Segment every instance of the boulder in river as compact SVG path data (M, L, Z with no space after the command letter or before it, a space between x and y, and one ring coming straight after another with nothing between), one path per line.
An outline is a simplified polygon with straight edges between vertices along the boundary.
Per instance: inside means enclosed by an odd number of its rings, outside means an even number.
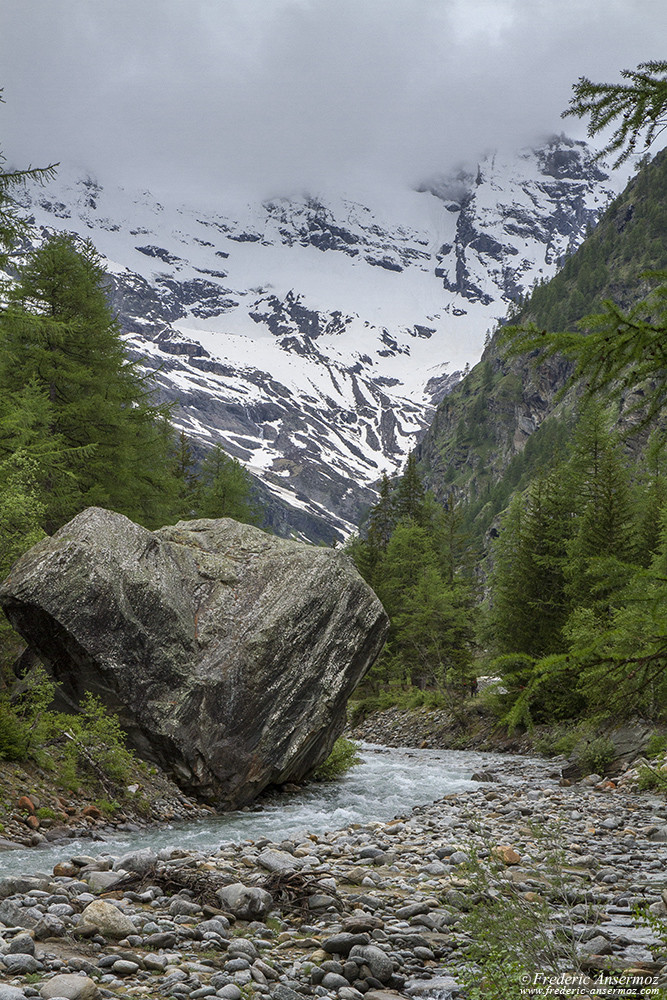
M183 788L226 808L244 805L270 784L300 780L325 759L344 726L346 700L381 650L389 623L379 602L344 553L270 536L259 529L227 519L182 522L151 532L117 513L91 507L22 556L0 588L0 603L12 624L33 647L60 685L60 696L74 709L89 690L119 715L130 742L141 754L172 773Z

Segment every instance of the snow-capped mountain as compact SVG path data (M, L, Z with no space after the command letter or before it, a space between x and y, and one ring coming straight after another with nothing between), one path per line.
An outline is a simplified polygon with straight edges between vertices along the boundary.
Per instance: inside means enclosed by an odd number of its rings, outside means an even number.
M373 487L383 472L395 473L426 427L435 405L456 381L464 364L478 360L487 330L505 315L509 303L537 280L551 276L565 256L576 248L612 196L608 177L593 160L585 144L560 137L535 150L485 156L473 171L461 171L388 196L377 189L352 199L332 193L267 200L253 204L231 205L222 194L205 205L160 203L149 193L100 186L94 179L61 172L52 184L26 190L25 206L34 222L35 239L48 229L73 231L91 240L105 260L112 281L113 299L131 355L153 370L163 398L177 402L173 421L203 447L217 442L244 462L294 514L286 519L302 535L322 538L321 517L340 534L348 532L375 497Z

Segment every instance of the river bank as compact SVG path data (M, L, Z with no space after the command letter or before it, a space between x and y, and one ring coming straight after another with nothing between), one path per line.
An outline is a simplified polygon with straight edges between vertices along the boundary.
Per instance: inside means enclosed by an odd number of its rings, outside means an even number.
M17 845L34 847L67 836L73 838L100 838L108 828L121 830L129 825L136 828L146 828L154 824L209 815L214 811L184 794L164 773L139 761L126 786L116 790L117 797L90 783L78 782L72 787L58 780L58 775L31 761L18 762L0 761L0 853Z
M440 989L442 997L460 994L469 947L477 939L496 947L499 929L469 922L474 903L489 892L481 871L495 858L493 878L509 908L501 925L511 932L517 908L534 923L531 935L523 923L508 944L522 962L521 947L548 937L544 921L560 931L556 945L568 970L578 967L594 976L606 967L652 977L662 973L649 945L653 936L633 913L636 906L648 906L657 918L666 916L667 810L662 799L595 776L564 787L551 763L506 756L453 793L393 820L355 823L327 833L296 832L280 839L260 836L202 851L172 847L85 855L62 848L61 861L50 870L0 880L0 961L5 968L0 1000L17 1000L21 997L221 997L238 1000L254 995L289 1000L312 996L376 1000L379 990L417 997ZM582 987L578 996L595 995L593 987Z

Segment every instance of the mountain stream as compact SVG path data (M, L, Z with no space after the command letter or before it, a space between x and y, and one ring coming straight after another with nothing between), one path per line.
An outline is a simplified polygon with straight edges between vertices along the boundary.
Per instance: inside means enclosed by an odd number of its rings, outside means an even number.
M55 863L77 854L97 856L105 854L120 855L139 848L159 849L173 847L202 852L214 851L225 841L257 840L266 837L275 842L305 832L319 834L358 823L387 820L410 812L413 807L433 802L448 794L474 788L477 784L470 779L476 771L489 770L501 772L505 782L520 781L528 759L490 753L386 748L365 744L361 748L362 762L337 781L311 784L294 793L273 793L263 798L259 804L248 811L236 811L203 819L155 826L144 829L110 829L103 841L80 838L61 841L27 849L18 849L0 854L0 877L51 871ZM533 761L537 769L545 768L545 761Z

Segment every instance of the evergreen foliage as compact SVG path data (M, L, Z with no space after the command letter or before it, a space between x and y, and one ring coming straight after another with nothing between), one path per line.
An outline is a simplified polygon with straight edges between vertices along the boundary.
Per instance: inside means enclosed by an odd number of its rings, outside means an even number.
M667 538L662 465L665 450L652 443L652 465L640 460L634 469L622 440L610 430L609 419L601 408L594 406L582 416L567 459L547 480L535 479L526 491L515 496L502 519L500 531L492 550L489 608L484 633L487 645L497 657L492 667L505 678L507 721L512 726L601 714L626 717L637 711L658 718L667 706ZM654 516L659 507L658 531L647 529L647 516Z
M561 116L589 117L588 134L591 138L603 132L614 122L621 119L611 137L598 155L618 154L616 165L623 164L635 151L642 135L644 148L649 147L667 126L667 61L650 61L639 64L635 70L622 70L621 75L628 83L596 84L582 76L574 87L574 95L567 110Z
M229 517L244 523L257 523L260 518L260 513L254 494L250 475L238 460L227 455L220 446L216 445L210 450L202 464L194 492L195 511L198 517L207 518Z
M392 485L385 476L381 485L379 502L369 512L365 537L353 539L348 548L360 572L377 593L391 620L391 629L385 650L369 675L366 685L375 689L434 688L449 694L450 698L460 698L466 691L471 679L474 638L472 585L465 571L459 513L452 503L443 508L425 491L412 455L401 478Z
M4 447L12 451L18 442L11 428L29 395L34 402L35 448L43 453L46 447L59 454L58 462L43 470L47 528L52 531L84 507L94 505L114 509L141 523L156 527L170 517L174 502L174 480L168 463L172 434L165 410L155 405L140 373L125 357L122 340L106 298L106 278L98 255L90 243L79 244L74 236L58 235L48 238L22 265L0 321L0 390L11 400L3 421Z
M558 531L557 564L561 573L553 592L559 594L560 618L553 646L547 649L542 641L542 617L529 609L536 585L525 569L528 514L536 503L536 485L514 500L504 522L508 537L498 539L489 618L496 625L495 648L507 681L507 723L531 725L534 721L575 718L581 715L627 717L635 713L661 719L667 707L667 514L664 475L665 452L664 415L667 402L667 273L665 269L664 200L655 196L667 173L667 158L663 152L652 165L644 164L628 194L610 209L605 227L587 243L618 257L642 256L646 241L659 253L661 269L641 278L631 269L630 308L609 297L597 312L566 328L573 318L547 314L548 324L533 322L509 329L505 336L515 354L538 350L537 362L563 355L572 361L570 385L583 389L584 406L567 460L557 472L563 485L565 519ZM623 74L630 86L596 85L580 80L570 113L591 115L591 134L595 134L620 115L624 116L606 150L621 151L620 161L632 153L644 128L648 144L667 123L667 63L648 63ZM606 398L623 417L625 437L653 425L651 438L631 451L610 428L610 421L599 403ZM605 267L594 275L590 255L577 254L579 287L601 285ZM529 318L544 318L549 301L546 289L536 289L526 307ZM564 332L548 332L554 322L563 324ZM649 296L645 294L648 278L656 284ZM634 228L629 237L623 232L632 220ZM551 286L563 280L568 264ZM523 616L517 612L514 601L522 604ZM510 631L519 617L514 639Z

